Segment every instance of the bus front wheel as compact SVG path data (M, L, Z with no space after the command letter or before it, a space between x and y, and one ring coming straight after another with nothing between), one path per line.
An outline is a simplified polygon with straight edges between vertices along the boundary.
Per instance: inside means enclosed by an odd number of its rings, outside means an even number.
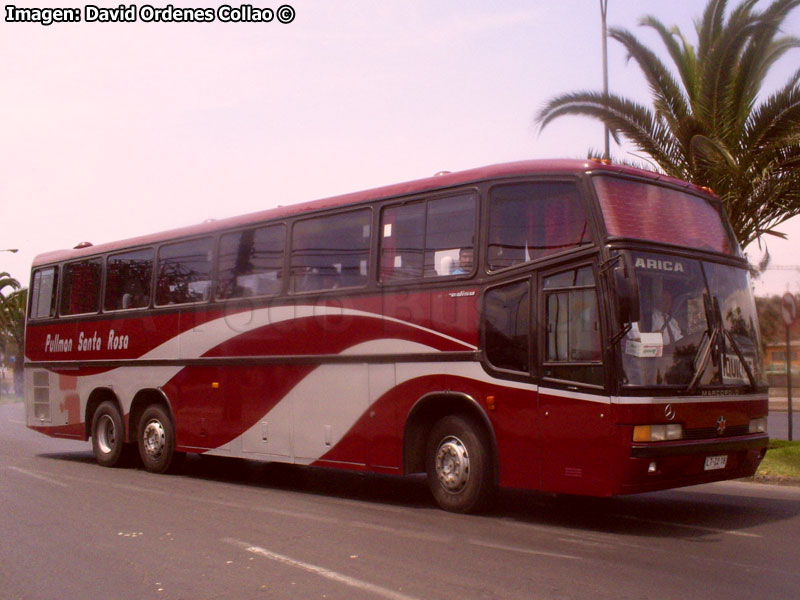
M434 498L441 508L449 511L464 513L477 512L488 507L494 496L494 482L492 462L488 443L483 429L470 418L460 415L449 415L438 421L433 427L428 439L426 454L426 467L428 484Z
M143 412L138 426L138 444L140 456L146 470L155 473L165 473L177 467L183 455L175 451L175 438L174 429L171 419L163 407L159 405L152 405Z

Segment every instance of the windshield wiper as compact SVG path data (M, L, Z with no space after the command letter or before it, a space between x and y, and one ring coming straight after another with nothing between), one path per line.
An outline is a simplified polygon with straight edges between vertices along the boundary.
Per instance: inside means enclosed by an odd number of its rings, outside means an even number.
M739 345L731 333L723 327L718 299L714 296L713 300L704 292L704 301L707 323L711 326L704 334L709 336L707 344L703 346L702 342L694 361L696 364L698 355L700 356L700 361L686 390L688 393L695 389L707 365L708 359L715 347L715 343L719 338L723 341L727 339L743 367L753 390L758 386L751 369L744 356Z
M722 335L720 330L718 327L714 327L711 331L705 346L701 345L698 351L698 355L701 355L700 361L694 372L693 377L686 390L688 392L692 392L697 385L707 365L709 357L715 344L716 339ZM693 362L697 365L697 354ZM709 334L708 330L704 335Z
M721 319L716 319L719 312L718 302L715 297L713 303L708 293L704 291L703 296L704 306L706 317L707 329L703 336L708 336L708 340L705 346L701 341L700 346L693 362L696 366L691 380L685 391L689 392L693 391L696 387L706 368L708 361L716 342L717 338L723 336L720 325ZM700 360L698 365L698 355Z

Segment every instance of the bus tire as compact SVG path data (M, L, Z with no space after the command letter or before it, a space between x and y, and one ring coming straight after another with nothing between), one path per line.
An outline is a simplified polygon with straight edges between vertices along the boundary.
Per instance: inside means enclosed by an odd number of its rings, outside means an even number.
M434 425L428 438L426 453L426 468L428 485L435 500L442 509L453 512L466 513L478 512L487 508L495 495L493 465L489 444L483 429L471 419L462 415L450 415L441 419Z
M180 464L180 460L184 455L175 451L175 435L172 421L165 409L159 405L150 405L142 414L138 429L138 445L140 458L146 470L155 473L163 473L174 470Z
M96 409L92 419L91 432L93 452L98 463L105 467L115 467L121 464L126 455L124 421L115 403L110 401L104 401Z

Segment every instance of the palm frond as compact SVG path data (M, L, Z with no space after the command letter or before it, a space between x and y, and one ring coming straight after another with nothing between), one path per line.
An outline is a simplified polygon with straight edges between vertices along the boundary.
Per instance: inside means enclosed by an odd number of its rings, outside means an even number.
M668 126L651 111L645 107L630 100L613 94L608 96L597 92L583 91L563 95L550 100L536 117L541 129L554 119L566 115L581 115L595 118L608 126L611 130L620 132L642 151L647 153L669 174L678 176L686 171L687 166L674 159L681 156L678 145Z
M699 55L704 56L708 53L708 48L718 36L724 25L724 18L727 0L711 0L706 7L702 17L699 21L696 21L695 26L698 38L698 43Z
M785 87L771 95L750 114L746 122L742 136L742 152L760 152L772 147L794 143L800 145L800 87L796 81L800 75L800 69Z
M690 97L697 84L697 60L692 46L688 44L677 28L668 28L659 20L652 16L646 16L640 20L639 25L654 29L659 35L677 69L685 89ZM679 95L683 96L683 92L679 91ZM680 38L681 44L677 43Z
M742 48L757 28L757 24L742 18L734 22L716 39L706 55L699 55L699 59L703 65L701 75L701 91L692 110L700 113L703 120L708 121L710 129L717 132L718 136L727 139L736 132L732 130L729 116L732 103L730 92L736 88L733 84Z
M653 98L654 107L659 115L668 121L676 137L685 145L689 141L687 135L681 135L681 131L689 113L687 100L681 88L669 70L657 56L651 50L646 47L627 30L612 28L609 32L609 36L624 45L629 55L639 66L648 81ZM669 33L662 27L661 32L671 40ZM675 50L680 54L680 48ZM660 25L653 22L656 27Z

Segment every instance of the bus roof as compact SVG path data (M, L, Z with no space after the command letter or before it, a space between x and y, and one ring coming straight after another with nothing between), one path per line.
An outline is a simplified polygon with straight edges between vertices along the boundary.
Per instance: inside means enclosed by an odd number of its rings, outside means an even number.
M575 175L593 172L608 172L634 175L650 179L663 181L701 191L700 187L665 175L628 166L604 163L596 159L579 160L575 159L551 159L522 161L498 164L456 172L443 172L431 177L337 196L269 209L239 216L222 219L122 240L48 252L36 256L33 262L34 267L41 265L121 250L132 247L145 246L184 237L194 236L271 220L278 220L321 210L345 207L375 200L419 193L499 178L530 175Z

